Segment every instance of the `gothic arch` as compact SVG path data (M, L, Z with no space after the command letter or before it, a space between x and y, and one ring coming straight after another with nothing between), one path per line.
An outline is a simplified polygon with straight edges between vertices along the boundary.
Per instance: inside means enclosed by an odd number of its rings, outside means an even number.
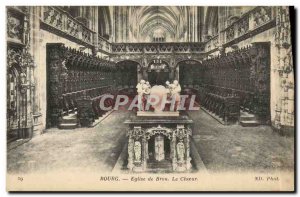
M127 62L125 61L132 62L133 62L139 65L136 66L139 68L141 67L141 62L140 62L137 60L127 59L129 60L125 59L127 60L120 60L116 62L116 66L119 66L117 65L122 63L123 62Z
M176 69L178 67L180 63L188 61L194 61L200 64L201 64L203 63L199 60L195 59L185 59L177 61L176 60L175 67Z
M162 63L163 61L170 69L170 62L164 59L161 59ZM150 59L148 61L147 67L149 67L151 63L155 60L158 60L154 58Z
M147 129L145 133L146 135L146 139L148 140L153 136L156 134L160 134L165 135L170 141L172 138L173 130L169 128L165 127L161 127L160 124L158 127L154 127Z

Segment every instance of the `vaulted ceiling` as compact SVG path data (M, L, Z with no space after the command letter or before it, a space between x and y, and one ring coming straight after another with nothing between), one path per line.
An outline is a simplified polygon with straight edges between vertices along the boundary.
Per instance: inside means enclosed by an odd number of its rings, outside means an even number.
M184 6L133 6L129 7L130 31L134 39L138 40L150 38L152 37L154 32L159 29L159 30L164 32L166 36L166 41L170 41L179 40L183 37L185 32L187 29L188 11L188 7Z
M110 6L107 8L103 7L99 7L98 15L99 15L99 23L98 27L102 35L108 34L110 41L121 43L132 42L152 42L155 35L163 35L164 39L158 41L173 42L199 42L201 38L201 29L203 22L204 7L186 6ZM106 19L110 20L111 22L107 21Z

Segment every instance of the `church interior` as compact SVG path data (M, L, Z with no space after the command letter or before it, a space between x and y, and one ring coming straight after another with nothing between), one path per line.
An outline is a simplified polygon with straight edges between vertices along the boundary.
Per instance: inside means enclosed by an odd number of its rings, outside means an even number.
M107 171L164 172L205 170L209 172L232 170L294 170L294 79L293 48L291 40L293 9L285 6L273 7L264 6L238 7L154 6L10 6L6 8L7 20L7 167L9 173L28 173L65 170L74 171ZM104 106L111 109L107 111L99 107L105 95L126 95L132 100L138 93L137 86L143 79L153 87L164 87L166 82L179 83L181 88L178 94L195 95L195 103L200 110L182 110L177 113L160 112L157 116L135 110L127 110L125 105L115 111L116 97L110 97L104 101Z

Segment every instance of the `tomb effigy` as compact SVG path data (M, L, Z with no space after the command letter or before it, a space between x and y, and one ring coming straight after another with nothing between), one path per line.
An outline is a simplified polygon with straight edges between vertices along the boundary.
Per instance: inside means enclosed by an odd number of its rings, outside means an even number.
M161 170L183 172L190 171L192 167L191 163L190 146L192 131L192 127L193 121L184 112L179 113L178 107L180 103L180 94L181 88L179 83L175 80L172 84L166 82L166 87L159 85L151 87L151 85L142 79L139 84L136 86L139 99L138 100L139 111L124 122L129 126L127 134L128 140L128 148L127 167L130 171L141 172L145 172L155 170Z

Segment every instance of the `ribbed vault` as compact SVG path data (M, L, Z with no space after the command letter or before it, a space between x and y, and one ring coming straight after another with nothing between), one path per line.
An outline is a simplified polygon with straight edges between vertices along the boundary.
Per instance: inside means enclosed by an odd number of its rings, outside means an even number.
M155 30L159 29L165 32L166 36L166 41L179 41L184 34L186 30L188 14L188 7L182 6L170 6L166 7L162 6L134 6L129 8L130 28L131 34L136 40L147 39L151 39Z

